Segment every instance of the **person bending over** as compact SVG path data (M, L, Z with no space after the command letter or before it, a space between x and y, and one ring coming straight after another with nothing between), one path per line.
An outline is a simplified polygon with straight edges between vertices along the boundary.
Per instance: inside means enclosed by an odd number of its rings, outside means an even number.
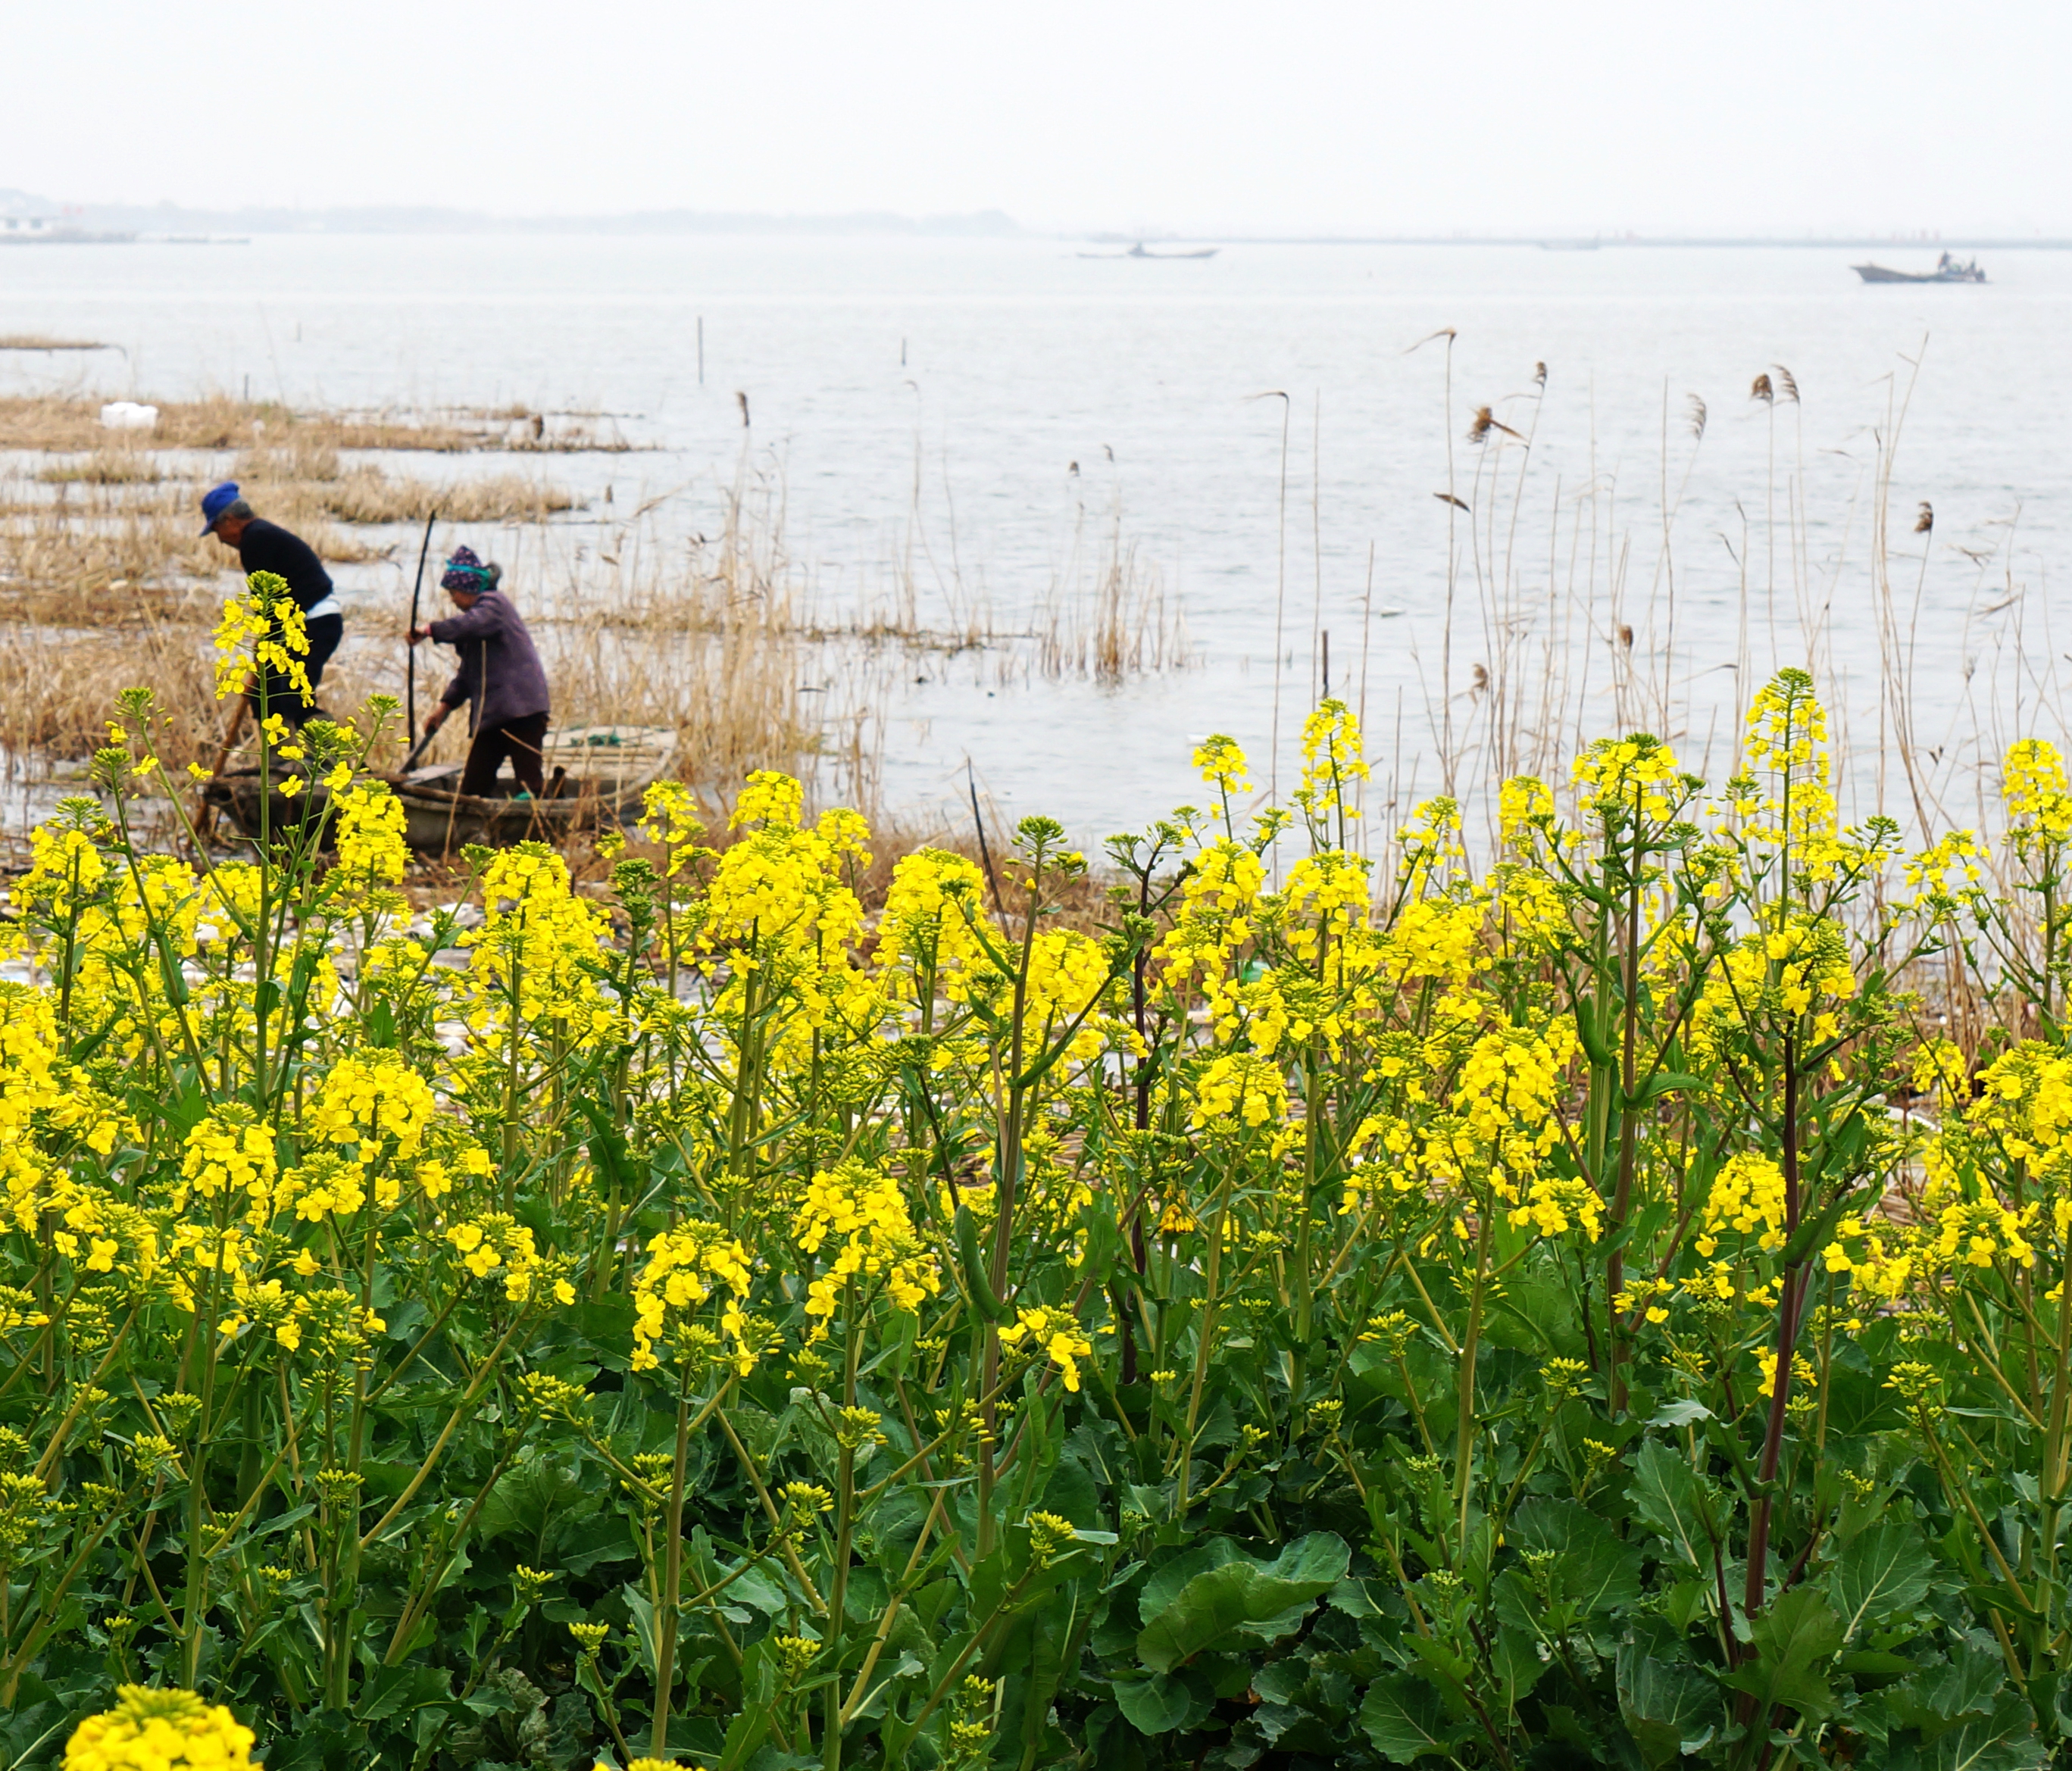
M315 552L305 541L285 528L257 516L233 481L211 488L201 503L206 524L202 532L238 553L243 573L271 572L284 579L304 617L309 647L303 661L312 694L307 706L286 674L269 666L261 684L255 681L246 696L255 714L277 713L294 727L323 715L313 703L326 666L343 639L343 615L331 581ZM278 644L282 639L278 620L268 636Z
M464 545L446 562L440 583L461 613L409 631L411 645L426 639L458 649L460 668L424 724L426 734L438 731L454 706L467 702L473 740L458 791L465 795L483 796L491 794L500 765L508 756L521 791L537 799L544 794L541 752L549 720L549 697L544 669L525 624L511 599L497 587L500 569L484 564Z

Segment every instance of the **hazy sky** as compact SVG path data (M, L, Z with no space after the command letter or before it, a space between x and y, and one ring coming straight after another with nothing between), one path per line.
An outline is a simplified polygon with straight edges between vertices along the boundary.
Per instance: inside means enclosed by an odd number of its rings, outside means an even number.
M2032 0L1737 0L1735 3L1438 0L1232 4L1227 0L1054 0L1008 6L987 0L356 0L356 5L71 0L6 8L7 100L0 116L0 183L57 199L205 204L432 203L522 213L655 208L927 214L999 208L1031 226L1399 232L1975 230L2072 235L2072 7Z

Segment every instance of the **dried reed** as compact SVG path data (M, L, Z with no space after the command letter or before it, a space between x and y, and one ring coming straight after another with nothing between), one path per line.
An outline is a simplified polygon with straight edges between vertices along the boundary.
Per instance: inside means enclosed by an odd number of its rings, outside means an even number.
M146 618L119 632L108 629L68 629L12 622L0 624L0 746L15 756L84 757L106 741L107 722L117 694L127 687L149 684L171 723L163 728L160 753L170 767L183 770L189 761L211 759L216 717L208 628L189 623Z
M368 525L424 521L435 512L450 522L466 524L500 522L540 523L553 514L582 507L582 501L566 491L519 475L502 475L438 486L419 479L390 475L372 466L362 466L313 486L292 484L282 488L290 503L307 503L347 523Z
M1077 503L1069 553L1032 616L1032 664L1034 672L1054 678L1075 674L1113 684L1131 675L1186 667L1193 659L1179 599L1166 593L1162 572L1141 560L1139 545L1125 533L1120 482L1117 478L1100 528L1098 553L1089 542L1089 516L1083 501Z
M116 590L180 600L183 580L213 583L232 557L218 544L198 534L196 486L99 481L59 482L55 495L0 499L0 614L33 620L54 619L80 625L128 625L134 615L123 600L101 594ZM364 562L388 557L389 546L358 537L329 522L319 505L298 506L292 499L275 508L326 560L336 563Z
M163 477L156 458L147 450L117 445L105 446L81 458L70 458L44 466L37 472L36 479L46 483L85 483L103 485L157 483Z
M335 450L548 453L625 451L631 446L617 431L602 435L587 417L562 416L549 426L544 414L394 412L366 413L295 410L282 405L216 395L192 401L158 401L158 422L146 436L153 449L238 450L327 447ZM106 441L97 397L51 394L0 397L0 449L63 452L92 451Z
M1979 546L1938 545L1933 503L1902 491L1896 466L1920 363L1910 356L1873 431L1877 454L1853 490L1844 481L1815 553L1801 423L1803 394L1790 370L1773 364L1749 384L1763 426L1762 500L1729 500L1743 512L1740 533L1708 532L1732 558L1737 640L1701 660L1677 622L1685 563L1679 526L1707 428L1705 402L1691 395L1679 425L1663 391L1660 457L1639 499L1597 464L1593 431L1589 470L1581 485L1536 485L1529 475L1546 375L1511 400L1476 407L1468 437L1479 446L1471 483L1444 492L1449 536L1465 528L1461 620L1449 587L1442 615L1437 681L1427 681L1425 736L1375 742L1376 779L1391 783L1381 820L1407 811L1420 775L1459 800L1472 837L1493 846L1498 784L1519 774L1560 783L1578 750L1604 732L1649 729L1672 742L1688 768L1718 783L1738 765L1738 710L1774 669L1787 665L1808 669L1827 709L1836 785L1845 822L1881 813L1899 819L1910 840L1965 824L1989 832L1999 824L1999 759L2013 738L2058 734L2066 722L2047 604L2017 573L2012 520L1992 522ZM1876 655L1838 655L1832 614L1844 596L1861 598L1877 627ZM1974 585L1957 631L1929 627L1932 578L1971 571ZM1942 710L1930 721L1917 676L1934 661ZM1545 522L1544 551L1534 562L1518 539L1535 520ZM1776 436L1778 408L1790 408L1795 434ZM1894 584L1902 536L1918 545ZM1974 1013L1951 996L1953 1017Z
M114 348L98 341L72 339L39 334L0 335L0 351L28 352L93 351Z
M1183 615L1177 601L1168 599L1161 572L1141 562L1137 543L1124 540L1118 530L1088 585L1075 572L1054 590L1039 615L1034 640L1035 667L1046 676L1088 676L1103 682L1118 682L1128 676L1182 667L1190 657Z

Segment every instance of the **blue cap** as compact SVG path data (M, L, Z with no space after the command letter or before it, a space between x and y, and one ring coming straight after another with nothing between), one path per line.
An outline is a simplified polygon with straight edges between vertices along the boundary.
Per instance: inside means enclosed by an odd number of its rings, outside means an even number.
M206 520L202 533L204 536L212 532L224 512L240 495L239 485L234 482L224 482L213 487L204 497L201 507Z

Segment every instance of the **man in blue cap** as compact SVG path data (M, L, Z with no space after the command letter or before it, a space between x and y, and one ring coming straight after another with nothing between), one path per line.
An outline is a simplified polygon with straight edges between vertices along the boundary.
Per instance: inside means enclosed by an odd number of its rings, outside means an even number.
M260 570L275 573L285 581L306 622L309 649L304 663L312 692L320 683L325 666L343 639L343 616L332 582L315 552L304 540L282 528L257 516L233 481L212 487L202 500L205 536L213 534L220 543L238 552L241 569L248 575ZM265 709L297 725L322 713L314 705L306 707L286 675L269 671L264 687ZM255 715L261 710L261 685L255 682L247 692Z

